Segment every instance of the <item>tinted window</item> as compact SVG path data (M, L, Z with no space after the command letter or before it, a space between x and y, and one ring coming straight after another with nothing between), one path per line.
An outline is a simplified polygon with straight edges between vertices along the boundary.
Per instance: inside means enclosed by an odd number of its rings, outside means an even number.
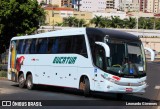
M35 54L36 52L36 39L32 39L31 44L29 49L30 53L31 54Z
M28 40L26 40L25 43L24 54L30 54L29 48L30 50L31 42L33 40L30 39Z
M56 38L49 38L48 48L48 52L52 54L59 52L58 51L58 46L59 40L56 36Z
M19 40L19 42L17 46L17 54L23 54L23 44L24 40Z
M85 57L89 57L87 56L87 52L85 40L83 35L78 35L80 36L73 36L73 46L72 44L73 49L73 53L79 54Z
M48 42L47 38L40 38L42 39L38 39L37 48L37 53L40 54L46 54L48 51Z
M59 40L59 45L58 43L59 47L58 53L71 53L71 48L72 40L72 36L68 36L70 37L60 37Z

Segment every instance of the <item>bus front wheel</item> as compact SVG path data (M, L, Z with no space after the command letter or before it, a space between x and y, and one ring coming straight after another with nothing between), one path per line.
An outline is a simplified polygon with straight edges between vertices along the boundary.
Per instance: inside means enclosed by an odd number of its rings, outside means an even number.
M18 77L19 86L20 88L24 88L25 87L25 83L24 74L20 74L19 79Z
M89 79L88 78L84 78L84 80L80 82L80 89L83 90L84 94L85 97L86 95L86 97L90 95L90 86Z
M34 85L33 84L32 75L28 75L27 78L26 84L28 89L31 90L32 90Z

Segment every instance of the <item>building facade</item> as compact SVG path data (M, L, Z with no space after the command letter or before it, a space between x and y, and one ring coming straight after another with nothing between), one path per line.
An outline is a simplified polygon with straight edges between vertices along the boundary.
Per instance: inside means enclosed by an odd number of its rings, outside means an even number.
M71 16L73 16L73 9L69 8L56 8L50 7L46 7L44 8L46 13L47 13L46 16L46 21L45 22L46 24L52 26L50 25L55 25L57 23L62 23L64 18Z
M126 15L126 12L117 11L115 12L93 12L92 17L93 15L93 19L95 16L100 16L108 18L111 18L112 16L115 17L119 17L120 19L124 19L129 17Z
M119 10L120 8L120 0L114 0L114 9L115 9Z
M80 5L79 10L82 11L94 12L105 11L106 9L106 0L81 0L80 3Z
M147 12L158 13L160 13L160 0L148 0L147 5Z
M139 6L140 8L139 0L120 0L120 10L122 11L129 12L127 11L139 12Z
M106 9L114 9L115 5L115 1L114 3L115 0L106 0Z
M147 1L149 0L141 0L139 1L140 5L140 11L143 12L147 12Z

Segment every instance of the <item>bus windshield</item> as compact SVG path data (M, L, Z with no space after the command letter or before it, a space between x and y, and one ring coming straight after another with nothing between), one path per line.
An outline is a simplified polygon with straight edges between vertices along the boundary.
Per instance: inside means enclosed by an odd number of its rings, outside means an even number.
M131 78L129 77L133 78L145 76L144 65L145 67L145 61L144 57L145 57L143 52L141 43L139 42L132 42L116 41L112 40L112 41L107 42L107 44L110 48L110 57L108 57L106 63L107 61L106 67L107 65L106 71L109 73L117 75L121 77L126 77Z

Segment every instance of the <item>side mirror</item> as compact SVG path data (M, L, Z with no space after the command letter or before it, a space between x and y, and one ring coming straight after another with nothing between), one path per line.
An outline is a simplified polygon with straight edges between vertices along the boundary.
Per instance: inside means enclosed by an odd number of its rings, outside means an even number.
M143 48L151 53L151 61L154 61L155 59L155 55L154 51L150 48L145 47Z
M95 42L96 44L101 46L105 49L105 53L106 57L110 57L110 48L109 47L106 43L102 42Z

